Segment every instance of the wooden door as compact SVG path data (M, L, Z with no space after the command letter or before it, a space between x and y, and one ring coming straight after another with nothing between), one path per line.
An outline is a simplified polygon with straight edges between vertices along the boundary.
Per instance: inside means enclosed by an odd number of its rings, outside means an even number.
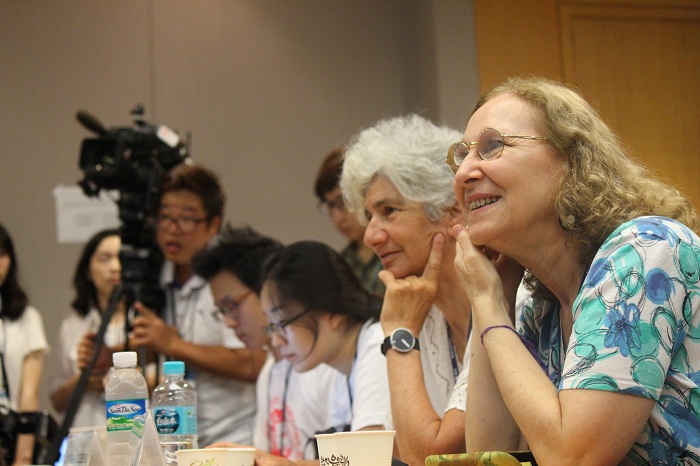
M475 12L480 85L483 91L512 75L535 74L565 81L576 86L589 102L593 103L605 119L629 147L633 156L644 163L690 198L696 207L700 209L700 0L590 1L537 0L505 0L499 1L475 0Z

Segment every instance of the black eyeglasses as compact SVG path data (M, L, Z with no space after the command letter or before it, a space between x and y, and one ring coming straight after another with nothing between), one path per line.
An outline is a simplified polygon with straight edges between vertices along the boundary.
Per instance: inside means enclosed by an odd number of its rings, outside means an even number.
M299 313L285 320L275 323L271 323L263 327L264 333L270 338L276 335L279 336L284 336L285 328L292 323L311 310L311 308L307 308ZM273 309L273 311L281 309L277 307Z
M459 167L469 153L471 146L476 146L477 153L482 160L492 160L500 156L505 145L504 138L515 138L533 140L540 140L547 141L548 139L544 137L504 134L496 128L485 128L480 134L477 141L471 142L458 142L451 145L448 152L445 162L453 173L456 173Z
M334 209L340 212L346 212L346 206L342 195L340 195L335 198L330 200L319 202L318 207L321 213L325 216L329 217Z
M200 218L191 217L187 216L177 217L161 213L156 216L156 226L158 230L164 231L168 229L171 224L176 224L179 230L180 230L184 233L192 233L198 224L208 221L208 217Z
M236 300L231 299L227 298L222 299L220 307L219 305L214 312L214 314L236 320L238 319L242 303L253 293L250 289L244 293Z

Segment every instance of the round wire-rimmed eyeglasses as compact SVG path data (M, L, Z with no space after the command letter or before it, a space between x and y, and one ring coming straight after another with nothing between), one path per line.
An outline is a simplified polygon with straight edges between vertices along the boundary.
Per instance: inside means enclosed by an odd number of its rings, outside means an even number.
M505 145L505 138L513 138L548 141L546 137L504 134L500 130L493 128L485 128L479 135L477 141L471 142L465 142L461 141L453 144L449 147L445 163L455 175L463 160L468 156L471 146L476 146L477 153L482 160L492 160L500 156Z

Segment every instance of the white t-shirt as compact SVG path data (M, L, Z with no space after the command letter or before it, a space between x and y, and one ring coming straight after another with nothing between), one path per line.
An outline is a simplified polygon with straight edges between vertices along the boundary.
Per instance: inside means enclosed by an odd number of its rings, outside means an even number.
M36 351L48 352L49 348L44 329L42 317L34 307L28 305L19 319L13 320L6 318L1 320L0 343L10 394L9 405L14 410L19 410L19 403L21 386L22 368L26 356ZM0 402L4 404L8 401L5 394ZM4 392L0 381L0 392ZM0 372L0 380L3 376Z
M346 377L332 367L322 364L313 369L303 373L294 371L291 364L285 359L277 361L270 354L260 373L257 384L258 409L253 444L256 448L293 461L315 458L315 433L343 422L333 418L332 406L335 401L335 388L338 381L345 381Z
M256 413L255 384L223 377L186 367L186 377L196 386L198 401L198 444L203 447L215 442L224 441L247 445L251 445ZM167 306L163 313L164 321L177 327L180 337L186 341L205 346L215 346L220 345L232 349L240 349L246 347L236 336L233 330L227 327L215 314L216 306L210 289L205 280L195 274L179 289L167 284L172 283L173 269L172 263L166 263L163 270L162 283L167 295Z
M81 372L78 366L78 359L77 352L80 341L87 332L97 332L101 322L101 316L99 311L93 307L85 317L74 311L64 318L60 325L58 347L58 360L53 372L51 387L52 392L58 389L66 383L73 377ZM85 390L71 427L104 426L106 421L105 414L105 402L104 391ZM124 320L117 323L109 322L104 337L104 346L111 347L124 344L125 340Z
M350 376L339 381L336 388L335 418L344 419L344 424L349 424L352 431L375 425L386 426L387 420L391 418L390 401L386 360L380 349L383 338L383 332L379 322L372 323L368 321L363 326L358 337L355 360L352 366Z

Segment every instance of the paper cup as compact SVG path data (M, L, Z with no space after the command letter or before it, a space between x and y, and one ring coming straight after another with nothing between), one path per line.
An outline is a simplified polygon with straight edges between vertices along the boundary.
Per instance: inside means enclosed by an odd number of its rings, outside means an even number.
M339 432L331 434L320 434L316 435L321 466L391 466L395 431L388 431L371 431Z
M240 448L220 448L198 449L184 449L176 451L178 466L254 466L255 448L248 448L242 447Z

